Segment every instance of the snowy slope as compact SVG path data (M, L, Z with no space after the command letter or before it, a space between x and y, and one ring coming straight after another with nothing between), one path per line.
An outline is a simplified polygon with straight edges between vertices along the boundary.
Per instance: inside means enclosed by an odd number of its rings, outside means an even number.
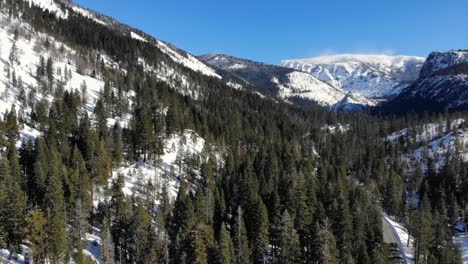
M151 182L156 189L156 193L161 193L163 186L167 188L170 199L174 200L177 195L179 184L182 179L180 173L189 168L190 174L200 177L199 166L195 168L190 168L185 166L187 159L195 159L198 166L204 157L203 153L205 145L205 140L192 130L185 130L183 134L175 134L166 139L164 143L164 154L160 157L160 161L156 164L141 161L135 162L126 162L120 167L113 171L113 176L110 180L110 184L120 175L124 177L124 185L123 192L128 196L139 196L144 197L145 190L144 185ZM106 199L103 190L98 190L98 193L95 197L95 207L100 202ZM160 204L157 196L155 203Z
M206 54L198 57L212 66L223 70L233 74L253 85L261 94L274 97L285 101L294 103L300 100L310 101L322 106L332 106L345 99L346 93L340 89L320 80L308 73L287 68L248 60L221 54ZM362 97L361 100L357 100L352 103L362 105L374 105L374 103Z
M302 98L317 102L319 105L326 106L330 106L335 104L341 100L345 95L342 91L331 86L317 79L311 75L303 72L294 71L285 75L284 82L277 78L273 78L272 82L276 84L279 89L279 93L278 94L280 98L287 100L291 98Z
M375 106L379 103L377 101L365 98L365 97L357 93L353 92L348 92L346 96L332 107L335 111L348 111L365 110L369 107L371 106Z
M468 129L464 128L465 119L455 119L450 122L450 128L447 130L445 121L420 125L410 129L406 128L388 135L386 139L392 142L396 142L401 139L404 139L405 145L406 147L408 143L417 144L418 148L408 153L402 153L402 159L407 165L409 172L414 171L414 165L416 161L421 163L423 171L427 169L426 158L427 157L434 160L436 169L440 169L444 165L448 154L453 155L458 154L464 161L468 161Z
M423 162L426 154L435 161L436 169L440 169L445 164L447 153L456 154L460 155L463 161L468 162L468 149L465 147L468 146L468 131L464 129L460 129L455 132L448 133L442 137L432 141L428 144L424 146L419 148L410 156L410 160L415 160Z
M81 92L84 84L86 87L86 97L87 100L85 108L92 116L95 103L104 84L100 76L91 77L91 70L84 63L79 71L76 62L81 60L77 52L66 45L44 34L34 32L29 25L17 20L11 20L0 12L0 23L6 26L0 27L0 41L1 45L0 52L0 113L2 114L12 109L13 106L23 114L26 120L32 109L23 105L19 99L20 93L19 88L13 86L12 76L8 77L6 73L8 68L21 80L26 96L29 96L33 87L37 87L36 70L42 55L46 61L48 57L53 58L55 71L54 78L56 82L60 81L64 84L64 88L69 91L75 90ZM26 126L21 133L24 138L31 138L37 136L39 133L30 127ZM32 101L38 102L45 99L50 104L53 98L51 94L44 97L40 91L36 91ZM17 61L12 64L9 59L14 42L17 49ZM103 56L108 67L115 68L115 63ZM20 33L17 40L14 39L13 33L15 28L18 28ZM71 72L71 76L68 80L64 76L65 70ZM27 32L31 33L29 38L25 38L21 32ZM48 49L42 44L48 39L50 46ZM62 51L59 47L63 47Z
M106 26L134 39L144 42L150 43L166 54L174 62L194 71L210 77L221 79L214 69L211 68L191 54L155 38L136 29L132 28L117 21L112 18L82 7L72 2L64 0L28 0L31 4L39 7L54 14L63 19L67 19L71 11L97 23ZM151 67L158 77L176 89L182 86L179 91L190 96L192 94L187 90L195 90L199 88L187 82L187 77L178 73L166 64L159 64L157 65L149 65L147 68ZM58 2L63 3L69 9L60 7Z
M427 123L419 125L413 128L405 128L398 131L394 132L387 136L387 140L394 142L402 137L406 137L414 143L425 142L429 142L445 135L447 131L452 131L457 130L460 125L466 121L461 118L450 121L450 128L447 128L447 124L446 120L442 120L439 122Z
M67 19L69 14L67 10L62 9L58 3L56 1L52 0L28 0L30 5L34 5L39 7L50 12L50 13L54 13L57 17L64 19Z
M420 69L424 62L424 58L409 56L368 55L354 54L342 54L340 55L323 56L308 59L292 60L287 60L280 62L283 66L310 73L317 78L343 90L357 92L368 98L379 97L388 97L397 94L412 81L417 79Z

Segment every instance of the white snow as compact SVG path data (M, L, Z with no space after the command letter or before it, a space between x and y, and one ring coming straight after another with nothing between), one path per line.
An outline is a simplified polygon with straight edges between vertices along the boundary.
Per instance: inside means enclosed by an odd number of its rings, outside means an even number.
M132 38L143 42L147 42L147 40L136 33L134 32L130 32Z
M233 88L238 90L242 90L244 88L241 84L230 81L229 82L225 83L229 86Z
M423 64L425 59L420 57L405 56L372 55L356 54L342 54L338 55L322 56L308 59L292 60L287 60L280 62L283 66L310 73L317 78L345 91L357 92L368 98L388 96L399 93L407 84L407 82L417 79L419 71Z
M25 262L25 256L27 255L31 256L31 249L25 245L23 243L21 246L21 252L18 252L15 256L11 256L10 251L7 249L0 249L0 258L2 261L2 263L15 264L24 264Z
M322 131L325 131L331 134L334 134L338 132L340 133L344 133L350 130L351 128L350 124L346 124L344 125L339 123L335 125L326 125L321 128Z
M229 66L229 68L234 70L243 69L247 67L246 65L238 63L235 64L231 65L233 66Z
M462 258L463 263L468 263L468 234L460 234L455 237L455 241L459 244L461 252Z

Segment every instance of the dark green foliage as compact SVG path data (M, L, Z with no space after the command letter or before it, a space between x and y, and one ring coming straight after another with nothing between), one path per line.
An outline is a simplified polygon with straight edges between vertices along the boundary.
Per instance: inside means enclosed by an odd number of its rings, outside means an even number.
M0 246L19 245L25 237L34 241L37 261L48 259L55 263L66 262L70 256L78 263L87 262L80 249L87 245L81 241L91 225L101 227L103 262L108 263L327 263L385 263L380 202L384 210L407 223L412 236L416 238L417 258L422 263L455 263L458 256L451 239L449 226L458 218L468 199L468 167L457 155L447 156L447 163L438 170L433 162L425 160L414 162L415 169L408 172L401 163L403 154L410 153L424 144L415 141L416 130L393 143L384 139L389 133L421 123L461 116L466 117L466 113L425 116L410 115L402 117L370 116L365 113L333 113L321 108L293 106L272 101L247 92L232 89L219 80L201 75L175 63L155 46L126 37L117 30L95 23L71 12L68 20L62 20L22 1L0 1L0 8L10 8L12 15L19 14L37 30L42 31L78 50L91 69L79 68L80 73L102 78L105 84L91 114L84 110L91 102L79 91L65 91L63 82L69 81L71 75L66 69L64 81L54 78L52 58L40 58L36 73L38 91L53 96L53 101L30 99L31 116L24 121L42 132L44 136L23 144L18 154L15 147L19 137L17 117L14 108L0 124ZM170 201L171 190L164 182L159 190L154 183L141 183L145 190L129 197L123 193L126 175L116 175L111 171L125 162L137 161L158 164L166 140L190 128L206 140L205 149L199 157L177 156L178 170L164 176L179 182L177 199ZM170 87L152 74L144 72L136 60L141 57L152 66L167 65L186 77L194 90L186 91L186 87ZM125 72L108 68L93 51L105 53L125 68ZM326 124L349 124L351 131L331 133L322 129ZM420 205L409 203L407 198L417 192L423 198ZM107 122L110 117L130 122L109 127ZM199 98L182 95L175 90L198 94ZM93 200L101 201L99 208L93 208ZM96 189L107 198L98 197ZM28 232L20 232L25 225ZM43 45L50 48L49 40Z

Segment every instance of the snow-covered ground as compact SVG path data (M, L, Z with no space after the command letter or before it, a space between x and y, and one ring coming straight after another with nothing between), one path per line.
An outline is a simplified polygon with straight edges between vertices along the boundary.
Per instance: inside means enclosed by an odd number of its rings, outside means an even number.
M26 256L31 256L31 249L25 245L21 245L21 248L22 252L16 252L18 253L12 255L10 251L6 249L0 249L0 258L2 261L2 263L15 264L24 264Z
M96 263L101 263L102 261L102 256L101 258L102 250L102 243L100 235L100 231L101 232L98 228L94 227L92 229L92 233L87 233L85 234L84 247L83 253L88 256Z
M394 233L397 238L399 246L400 247L404 250L406 261L406 263L411 264L415 263L414 262L414 255L415 251L414 244L414 238L410 237L409 236L407 231L406 228L404 228L402 224L397 222L393 220L388 216L384 215L385 220L390 224L392 228ZM408 240L410 240L409 245L408 244Z
M453 237L454 241L460 248L463 263L468 263L468 233L465 233L465 228L467 224L463 221L458 221L455 227L456 231L456 235Z
M103 263L101 258L102 250L102 244L100 235L100 231L98 228L92 227L92 233L86 233L84 238L82 242L83 244L83 253L88 256L97 264ZM24 244L21 244L21 252L18 252L12 255L8 249L0 249L0 259L2 263L15 264L24 264L26 259L28 258L30 259L29 263L33 263L32 260L32 252L31 248ZM74 260L69 263L74 264Z
M468 263L468 234L459 233L458 235L454 237L455 242L459 245L462 257L462 260L464 264Z
M182 135L176 134L168 138L164 143L164 154L160 156L160 161L155 164L149 161L126 162L120 167L115 170L112 177L111 182L116 179L120 175L124 177L124 183L123 192L128 196L144 196L144 185L150 182L156 188L155 193L161 193L163 186L166 186L170 198L174 200L177 195L179 184L181 180L181 170L188 167L186 166L188 159L196 160L197 165L193 168L188 168L190 172L198 177L200 175L199 166L201 161L197 157L204 156L203 152L205 145L205 140L192 130L185 130ZM105 199L104 194L99 191L95 196L94 206L97 206L97 204ZM155 203L159 204L158 197L156 197Z
M446 120L441 120L440 122L430 123L419 125L411 129L405 128L396 132L394 132L387 136L387 140L394 142L400 138L408 136L410 133L409 139L413 140L414 137L415 142L425 142L433 140L444 135L447 130L447 124ZM465 120L461 118L450 121L450 130L456 130Z

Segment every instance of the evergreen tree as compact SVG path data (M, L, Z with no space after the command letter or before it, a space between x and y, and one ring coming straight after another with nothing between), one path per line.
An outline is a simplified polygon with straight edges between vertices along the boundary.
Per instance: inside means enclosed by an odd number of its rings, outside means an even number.
M289 214L287 210L285 210L282 217L281 222L281 232L279 245L280 249L279 263L295 263L299 261L300 249L299 240L299 236L294 228L294 224L293 220Z
M30 212L25 219L26 226L24 232L26 235L26 239L31 243L32 257L34 263L41 263L45 262L46 250L47 250L46 245L46 231L45 229L47 224L46 221L46 217L44 213L41 209L35 209Z
M233 243L224 223L221 226L218 245L218 251L217 262L215 263L226 264L235 264L236 260Z
M62 166L55 148L50 150L49 165L47 176L46 193L46 203L47 207L46 209L47 223L46 227L47 239L47 245L50 259L55 263L63 262L67 254L68 244L66 230L66 217L64 195L61 180L61 174Z

